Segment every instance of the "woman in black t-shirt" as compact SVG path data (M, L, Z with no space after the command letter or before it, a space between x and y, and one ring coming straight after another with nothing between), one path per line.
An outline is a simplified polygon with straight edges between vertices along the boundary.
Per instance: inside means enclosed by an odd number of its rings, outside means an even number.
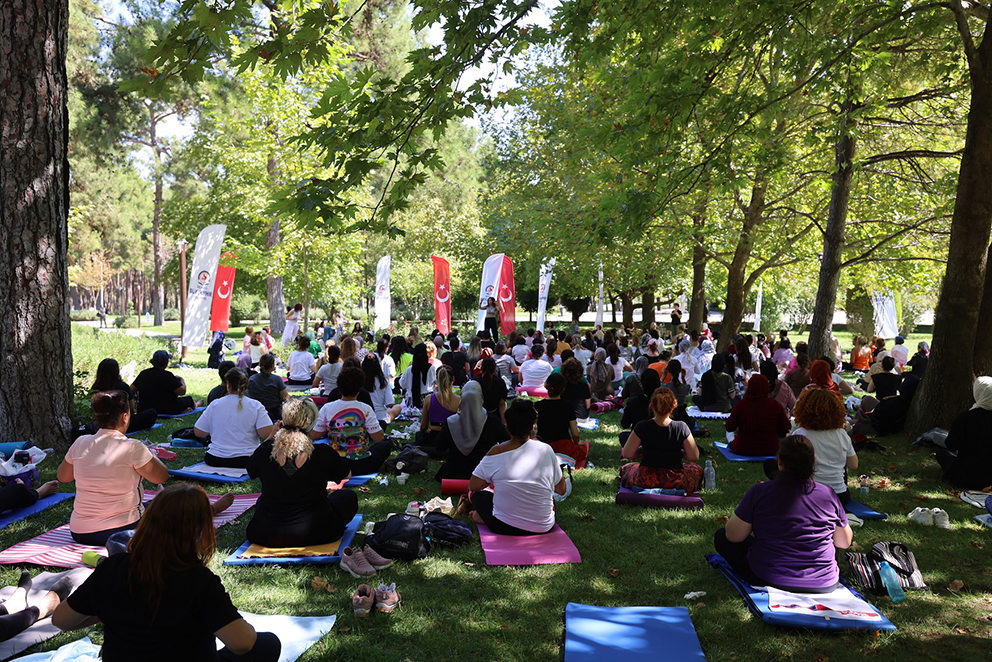
M573 405L561 399L561 395L566 385L566 379L559 373L552 373L544 383L549 397L534 403L538 416L536 434L537 438L549 444L556 452L569 456L579 463L588 457L588 447L580 441Z
M157 417L157 410L149 408L137 412L136 400L129 386L122 380L118 362L110 357L101 361L98 366L95 381L91 390L91 395L98 392L121 391L127 394L130 408L131 416L128 433L149 429L154 425ZM232 367L233 363L228 362Z
M591 392L588 384L585 380L581 364L577 359L569 358L563 362L560 371L566 383L560 398L572 405L576 419L586 419L590 416Z
M103 662L170 662L176 660L251 660L255 662L276 662L281 652L280 640L273 633L258 633L241 617L219 579L207 568L216 546L210 503L203 489L185 482L168 487L156 496L142 518L127 552L110 557L100 564L81 586L56 608L51 623L63 630L75 630L103 622L104 636L102 655ZM227 647L217 652L215 637L220 639Z
M481 375L474 379L482 385L483 405L488 413L498 415L500 422L504 422L504 414L506 407L506 397L507 391L505 382L497 373L497 364L493 358L484 358L481 362Z
M640 456L640 463L632 462L623 466L620 471L621 485L629 489L651 489L655 488L680 489L688 493L698 492L703 476L702 468L693 462L699 460L699 451L687 425L683 422L671 420L671 415L677 405L675 394L667 389L660 389L652 395L649 408L654 418L638 422L624 445L622 454L625 459L633 460Z

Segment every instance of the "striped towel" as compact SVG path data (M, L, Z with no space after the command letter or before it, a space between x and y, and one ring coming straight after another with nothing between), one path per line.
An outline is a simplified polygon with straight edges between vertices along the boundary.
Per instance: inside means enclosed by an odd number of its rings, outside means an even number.
M90 550L106 555L106 548L77 544L71 537L69 525L67 524L28 540L17 544L0 553L0 564L17 564L28 563L37 565L70 568L87 567L81 561L82 554ZM254 506L259 495L255 494L235 495L233 504L214 519L214 526L219 527L232 521ZM152 499L157 493L153 491L144 491L146 501ZM212 503L218 499L221 495L208 495Z

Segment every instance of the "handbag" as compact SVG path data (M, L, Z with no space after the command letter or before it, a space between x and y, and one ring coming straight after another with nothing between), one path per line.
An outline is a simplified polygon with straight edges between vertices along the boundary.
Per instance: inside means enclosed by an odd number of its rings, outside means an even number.
M866 553L849 552L845 554L852 571L855 584L876 594L885 594L886 590L881 578L880 563L886 560L896 573L897 580L903 589L915 590L927 588L912 552L903 543L894 541L882 541L877 543Z

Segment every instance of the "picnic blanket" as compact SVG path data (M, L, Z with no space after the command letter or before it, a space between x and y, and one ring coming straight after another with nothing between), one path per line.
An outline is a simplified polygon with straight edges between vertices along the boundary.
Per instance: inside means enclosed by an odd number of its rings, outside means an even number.
M170 477L181 479L220 483L239 483L249 480L247 469L237 468L213 467L201 462L181 469L169 469Z
M0 660L5 660L16 655L30 647L48 639L63 631L51 624L51 618L49 617L38 621L28 628L7 640L0 643ZM30 605L42 598L52 585L64 576L69 576L74 589L83 583L92 572L92 568L78 568L58 573L44 572L33 577L32 588L28 593L28 601ZM0 599L5 600L13 593L15 587L9 586L0 590Z
M349 522L341 539L328 544L291 548L267 548L247 541L223 561L224 566L277 564L282 565L312 565L336 563L340 561L340 550L350 546L363 520L363 515L358 514Z
M688 406L686 411L689 416L693 418L708 419L725 419L729 418L730 414L729 412L725 413L719 412L707 412L700 410L696 405Z
M165 418L169 419L174 418L181 418L186 416L204 411L207 407L198 407L188 412L177 414L158 414L158 418Z
M550 533L527 536L511 536L494 534L484 525L477 525L483 550L485 554L487 565L532 565L570 563L581 563L581 557L578 550L562 529L557 524Z
M35 504L8 512L0 516L0 530L15 522L21 520L45 510L63 501L74 497L76 493L56 493L56 494L40 498Z
M660 659L683 661L706 660L686 607L631 606L621 607L605 607L568 603L565 610L565 662L654 662Z
M0 564L19 564L28 563L36 565L70 568L86 567L81 561L82 553L93 550L106 556L106 548L77 544L72 538L67 524L28 540L18 543L7 549L0 552ZM234 496L234 502L230 507L213 519L215 529L232 521L254 506L259 494L248 494ZM145 500L151 500L157 493L153 491L144 491ZM219 495L208 495L212 503L221 497Z
M768 459L774 459L776 455L756 456L748 456L736 454L731 451L728 443L724 442L718 442L714 441L713 443L717 451L719 451L727 460L737 462L763 462Z

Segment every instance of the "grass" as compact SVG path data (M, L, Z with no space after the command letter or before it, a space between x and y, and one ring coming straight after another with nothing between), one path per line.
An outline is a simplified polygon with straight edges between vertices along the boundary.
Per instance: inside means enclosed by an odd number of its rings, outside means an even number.
M881 659L969 661L988 659L992 653L992 577L987 570L992 533L971 519L981 511L955 498L939 480L939 469L927 449L913 446L905 436L883 437L884 453L862 453L861 466L875 484L882 476L891 479L891 488L873 489L866 502L891 516L885 521L870 521L855 531L855 542L865 550L879 540L899 540L913 549L930 590L911 592L903 603L893 605L886 596L870 598L898 626L898 631L825 634L772 628L750 614L732 587L705 562L719 518L729 516L745 491L763 477L758 463L726 463L707 440L700 441L717 467L718 490L704 495L707 506L702 511L666 511L614 505L617 487L619 414L603 414L599 431L582 433L592 441L591 460L597 468L575 473L573 495L558 508L558 520L581 551L583 564L518 568L488 567L477 543L454 550L432 551L426 559L400 564L381 573L381 581L396 582L404 607L392 616L352 617L349 598L359 582L332 566L280 568L274 566L225 568L219 562L243 542L251 512L218 532L218 552L213 564L239 609L261 613L337 614L337 626L300 660L307 662L320 660L417 662L483 660L559 661L563 656L564 605L569 601L597 605L687 605L707 659L764 662L769 659L856 661L875 654ZM361 511L368 520L380 520L415 498L428 499L440 491L431 478L438 464L433 461L427 473L411 477L406 485L369 483L369 492L360 493ZM71 501L0 531L0 545L8 546L68 521ZM906 521L905 514L917 506L944 508L951 515L951 531L920 527ZM216 381L214 370L181 370L194 397L202 397ZM153 441L165 441L170 431L192 424L192 419L174 419L144 436ZM179 459L168 464L174 468L200 460L202 451L178 449ZM311 590L310 580L319 574L337 589L334 595ZM81 636L67 632L31 650L48 650ZM236 493L258 492L259 483L250 481L232 486ZM0 578L7 585L17 580L18 568L3 567ZM42 478L52 478L59 458L48 459ZM705 421L717 440L723 435L720 421ZM690 591L706 591L706 596L693 602L682 599ZM97 642L102 636L98 626L85 632ZM954 579L965 583L959 592L947 588ZM225 487L205 485L207 491L221 493ZM428 491L423 497L414 497L416 487ZM849 576L847 563L840 556L842 572Z

